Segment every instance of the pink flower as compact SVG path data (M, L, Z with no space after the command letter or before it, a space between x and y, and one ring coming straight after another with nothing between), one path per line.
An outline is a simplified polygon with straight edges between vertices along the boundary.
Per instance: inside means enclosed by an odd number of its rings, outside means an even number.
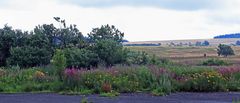
M76 76L78 74L78 70L74 68L69 69L70 68L65 69L64 73L66 75L64 76L71 77Z
M223 75L231 75L235 73L239 73L240 71L240 67L225 67L223 68L217 69L218 72Z

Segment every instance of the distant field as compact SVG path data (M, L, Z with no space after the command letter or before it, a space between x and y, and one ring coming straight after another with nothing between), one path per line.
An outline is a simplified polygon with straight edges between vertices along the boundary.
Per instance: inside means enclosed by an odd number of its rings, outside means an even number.
M126 47L134 50L136 50L145 51L150 54L154 54L158 57L165 58L169 59L176 63L182 64L193 65L198 65L202 61L206 60L210 58L216 58L228 61L229 62L234 64L235 65L240 65L240 47L233 47L234 50L236 55L235 56L231 56L226 58L217 56L217 46L198 47L176 47L158 46L153 46L155 47L147 46L140 46L138 47L134 46L130 47ZM204 58L204 53L208 54L207 55L207 58Z
M235 44L237 40L240 40L240 38L233 38L229 39L202 39L186 40L175 40L159 41L148 41L134 42L130 42L125 44L136 44L151 43L156 44L160 43L164 46L167 46L167 44L174 43L174 44L178 44L183 43L181 44L186 44L190 43L195 44L197 41L202 42L206 40L209 41L210 45L212 46L216 46L221 43L222 44Z

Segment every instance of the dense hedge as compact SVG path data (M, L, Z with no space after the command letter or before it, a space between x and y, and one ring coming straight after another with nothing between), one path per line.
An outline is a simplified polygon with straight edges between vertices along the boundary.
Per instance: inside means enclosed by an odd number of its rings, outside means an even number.
M36 66L45 65L49 64L52 56L49 50L45 49L46 48L41 48L26 46L22 47L11 48L10 52L11 54L11 56L7 59L8 65L14 65L12 66L19 65L21 67L31 67Z
M64 48L64 53L67 60L67 67L82 67L87 68L85 67L90 67L94 66L94 67L98 64L99 60L98 55L95 53L91 51L86 49L72 48L66 48L65 50Z
M228 34L215 36L214 39L215 39L222 38L220 39L225 38L240 38L240 33L237 33L233 34Z

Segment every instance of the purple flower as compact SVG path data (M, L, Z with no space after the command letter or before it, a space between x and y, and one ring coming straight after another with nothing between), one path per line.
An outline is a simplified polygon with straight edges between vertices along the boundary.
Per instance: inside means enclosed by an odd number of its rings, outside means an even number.
M67 68L66 70L65 68L64 75L68 77L73 77L77 75L79 71L77 69L73 68Z
M218 69L217 68L218 73L222 74L223 75L231 75L235 73L239 73L240 71L240 67L226 67Z

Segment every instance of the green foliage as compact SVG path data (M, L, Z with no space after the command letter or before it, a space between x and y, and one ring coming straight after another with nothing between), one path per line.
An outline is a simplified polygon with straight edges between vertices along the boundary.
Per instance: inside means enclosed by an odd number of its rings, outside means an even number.
M157 55L150 55L147 53L143 51L129 51L131 50L127 51L126 62L126 64L130 65L134 64L135 65L145 65L149 64L154 65L166 65L170 64L170 61L168 59L162 58L161 59L157 57L155 56Z
M61 27L57 28L52 24L46 24L40 25L35 27L33 31L29 32L23 32L19 30L14 30L10 27L6 26L2 29L0 29L0 66L6 66L7 63L10 66L19 65L21 68L38 66L47 65L50 63L50 59L53 56L56 49L62 49L66 55L67 61L67 65L65 66L72 67L78 67L89 68L93 66L96 67L99 63L99 62L104 64L109 67L115 65L115 64L126 63L128 51L127 49L124 49L121 43L123 40L124 33L118 30L115 26L111 25L105 25L98 28L94 28L91 33L88 34L88 37L84 37L81 32L77 29L76 25L71 25L67 26L64 19L63 21L60 17L54 17L55 20L60 23Z
M120 93L113 91L114 92L104 93L100 93L100 96L103 97L115 97L120 95Z
M6 25L3 29L0 29L0 66L6 66L7 64L7 59L11 65L14 65L19 64L19 66L24 67L42 65L46 65L50 63L49 55L51 59L54 52L57 48L65 48L70 46L71 47L83 48L87 46L86 41L82 34L76 27L76 25L70 25L69 27L65 25L64 28L57 28L52 24L48 25L46 24L45 24L37 26L32 32L23 32L20 30L14 30L10 27ZM17 57L18 61L14 62L12 59ZM34 63L30 63L22 64L27 61L29 62L31 61ZM25 54L27 54L27 57L21 57ZM31 49L27 51L23 51L26 49ZM40 57L44 57L38 60L36 60ZM30 59L35 58L34 61Z
M207 72L199 73L192 74L191 78L185 83L183 87L185 91L186 90L188 91L203 92L211 92L222 91L226 91L226 78L225 78L217 72L215 71L211 72Z
M56 71L56 72L60 79L62 79L64 69L66 68L66 58L63 51L58 49L58 51L57 49L53 57L52 62L53 67Z
M86 98L82 98L81 102L79 103L88 103L87 99Z
M114 41L118 42L118 43L123 41L124 33L123 33L116 28L115 26L111 25L111 26L107 24L108 25L104 25L99 28L94 28L91 33L88 34L89 37L91 42L95 42L94 43L98 41L109 40L109 39Z
M7 59L8 65L19 65L21 67L31 67L35 66L46 65L50 63L51 58L51 54L48 50L44 48L33 47L27 46L23 46L25 47L19 47L11 48L10 52L11 56Z
M51 76L51 77L44 73L39 71L39 70L34 68L26 69L21 69L21 70L9 68L10 69L6 69L5 74L5 75L0 78L0 91L3 92L9 93L24 92L32 92L36 91L40 92L47 91L56 91L60 90L57 88L61 87L61 83L58 82L60 81L56 81L55 77Z
M106 66L113 66L114 64L123 63L125 61L126 55L124 54L126 54L125 50L124 50L122 45L115 41L108 39L110 40L105 40L97 41L95 45L92 47L94 48L92 48L95 53L97 53L100 59L103 63L105 63Z
M10 55L10 48L15 46L16 45L17 37L15 36L15 32L16 31L12 30L12 28L6 25L5 26L3 29L0 29L0 66L5 66L6 64L6 60Z
M167 74L162 74L161 69L153 70L148 70L150 69L143 67L139 67L141 68L123 69L119 69L113 70L115 69L105 70L98 70L84 71L80 70L72 69L65 70L65 75L64 84L67 88L64 89L69 90L75 90L75 88L82 88L91 89L96 93L112 93L112 91L115 91L123 93L129 92L144 91L150 91L154 89L161 88L163 89L164 94L168 94L172 91L172 86L170 78Z
M89 95L94 93L93 90L81 88L74 88L74 90L68 90L60 91L59 94L66 95Z
M202 65L207 66L224 66L231 65L227 62L222 60L216 59L209 59L207 60L202 62Z
M49 40L46 36L40 33L35 32L34 36L33 34L30 34L30 37L28 39L30 40L27 41L27 45L31 47L41 48L45 48L51 50L51 48Z
M227 81L228 79L227 88L231 91L240 91L240 73L239 72L233 73L229 75L228 74L226 78L228 78Z
M207 41L205 41L201 44L204 46L209 46L211 44Z
M91 101L89 102L86 97L83 97L80 103L94 103Z
M230 48L232 47L227 45L221 44L218 46L217 52L219 57L220 56L222 55L226 57L230 55L235 55L235 54L232 48Z
M204 42L198 42L200 41L196 42L196 44L194 45L199 46L209 46L211 44L209 42L205 40Z
M34 30L35 33L37 34L41 34L48 38L48 39L50 42L50 46L56 49L63 48L65 48L72 45L76 47L82 48L83 47L85 42L82 34L76 27L76 25L70 25L69 27L65 25L64 28L55 28L53 24L47 25L48 24L44 24L40 26L37 26Z
M240 40L236 41L236 45L239 46L240 46L240 41L238 41Z
M150 59L147 53L146 52L142 52L138 51L138 52L133 51L129 51L127 55L127 62L126 60L127 64L137 64L141 65L148 64L150 60ZM152 60L152 61L153 62L155 62L153 63L158 62L153 59Z
M153 87L151 87L154 81L154 78L152 73L151 73L149 69L145 68L138 68L140 69L136 72L136 76L139 77L137 79L139 80L136 80L140 82L139 83L140 87L144 89L149 89Z
M64 52L66 59L67 67L73 67L82 68L80 67L85 68L96 67L99 61L98 56L97 54L91 51L86 49L72 48L67 48L63 50L65 51Z
M151 93L155 96L165 96L167 94L164 92L164 88L156 88L158 89L154 89Z
M206 92L227 91L240 91L239 86L240 80L239 69L233 68L228 69L232 71L225 71L221 72L216 69L207 69L192 67L193 68L185 67L174 67L169 69L159 68L154 66L144 67L135 66L127 67L123 67L120 66L109 69L99 70L85 70L69 69L65 70L64 75L63 81L59 80L54 75L50 75L40 68L20 69L8 68L10 69L1 69L0 72L2 74L0 78L0 92L10 93L23 92L41 92L45 91L56 92L60 92L63 94L74 95L85 94L100 93L100 96L105 96L110 97L119 95L119 93L134 92L140 91L149 92L156 96L160 96L167 95L177 90L178 91Z

